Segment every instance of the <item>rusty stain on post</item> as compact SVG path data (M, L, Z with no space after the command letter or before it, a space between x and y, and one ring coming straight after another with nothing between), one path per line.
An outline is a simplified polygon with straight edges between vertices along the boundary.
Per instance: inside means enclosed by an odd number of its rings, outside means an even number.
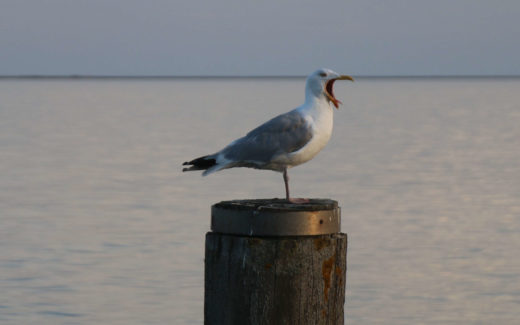
M328 293L330 288L331 276L332 268L335 261L335 256L333 255L328 259L323 262L322 271L323 278L324 284L324 297L325 301L328 301Z

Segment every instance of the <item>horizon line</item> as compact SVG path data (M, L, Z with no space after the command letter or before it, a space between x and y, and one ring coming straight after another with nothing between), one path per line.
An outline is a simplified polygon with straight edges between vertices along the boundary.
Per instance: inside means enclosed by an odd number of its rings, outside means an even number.
M293 79L306 78L308 75L106 75L84 74L33 74L20 74L18 75L0 75L0 79L213 79L251 79L255 78L276 79ZM481 78L520 78L520 75L510 74L512 75L502 74L475 74L431 75L426 74L424 75L352 75L356 78L369 79L403 79L407 78L426 79L436 79L446 78L459 79L472 78L476 79Z

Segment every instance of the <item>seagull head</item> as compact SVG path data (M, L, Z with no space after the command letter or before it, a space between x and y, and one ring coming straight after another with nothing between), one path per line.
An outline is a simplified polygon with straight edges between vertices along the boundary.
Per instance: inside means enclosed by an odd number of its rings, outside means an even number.
M353 77L346 75L341 75L329 69L322 68L314 72L308 76L306 83L306 98L313 97L319 98L323 95L329 103L331 102L338 110L339 104L343 104L339 100L335 98L333 90L333 85L336 80L347 80L354 81Z

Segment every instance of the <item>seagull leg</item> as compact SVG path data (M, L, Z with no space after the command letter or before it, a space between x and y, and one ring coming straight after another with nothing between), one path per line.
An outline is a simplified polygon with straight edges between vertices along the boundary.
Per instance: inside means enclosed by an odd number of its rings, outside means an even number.
M283 171L283 177L285 185L286 197L287 200L290 201L289 189L289 185L288 183L289 179L287 171L287 167L285 167Z
M290 198L289 190L289 186L288 181L289 183L289 177L287 172L287 168L284 168L283 173L283 177L285 185L286 195L286 200L292 203L297 204L309 203L310 201L309 199L299 198Z

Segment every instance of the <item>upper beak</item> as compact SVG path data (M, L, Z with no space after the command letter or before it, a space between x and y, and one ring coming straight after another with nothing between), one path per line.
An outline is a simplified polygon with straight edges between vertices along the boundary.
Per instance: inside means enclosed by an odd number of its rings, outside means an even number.
M346 75L341 75L337 78L334 79L339 80L347 80L354 81L353 77Z

